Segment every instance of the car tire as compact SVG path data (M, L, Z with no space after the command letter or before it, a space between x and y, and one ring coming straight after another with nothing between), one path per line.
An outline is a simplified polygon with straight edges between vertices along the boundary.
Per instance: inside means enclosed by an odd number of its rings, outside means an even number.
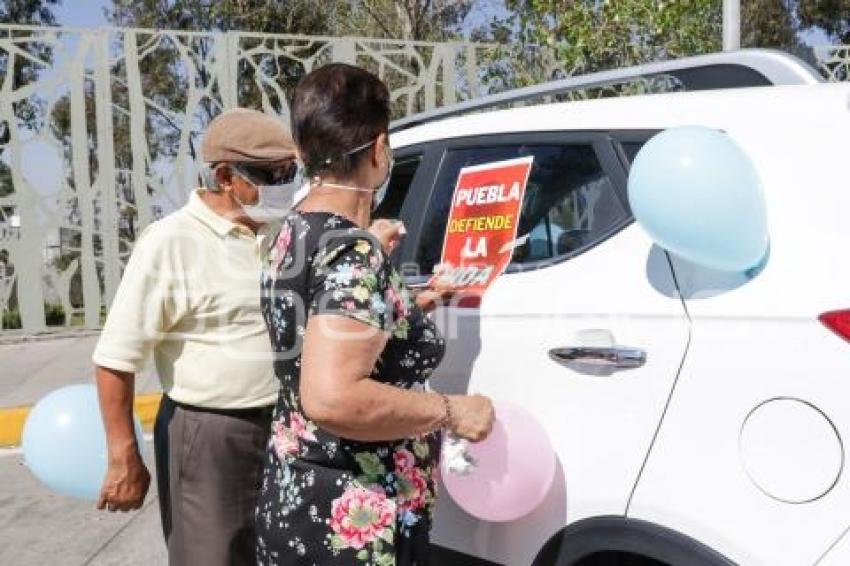
M591 518L569 525L549 539L533 562L533 566L735 566L735 563L709 547L683 534L662 526L644 521L612 516Z

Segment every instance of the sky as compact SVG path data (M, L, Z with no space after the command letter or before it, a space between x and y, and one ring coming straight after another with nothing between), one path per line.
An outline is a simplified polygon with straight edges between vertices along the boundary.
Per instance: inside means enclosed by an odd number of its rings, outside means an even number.
M112 3L107 0L63 0L61 5L54 11L61 26L69 27L96 27L109 25L103 14L103 7Z

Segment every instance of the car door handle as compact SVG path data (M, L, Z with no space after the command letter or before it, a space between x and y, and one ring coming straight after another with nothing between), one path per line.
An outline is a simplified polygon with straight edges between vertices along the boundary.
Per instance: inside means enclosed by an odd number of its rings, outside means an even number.
M615 370L640 368L645 364L647 356L645 351L635 348L613 346L615 347L573 347L551 348L548 353L551 359L567 367L576 364L593 366L603 369Z

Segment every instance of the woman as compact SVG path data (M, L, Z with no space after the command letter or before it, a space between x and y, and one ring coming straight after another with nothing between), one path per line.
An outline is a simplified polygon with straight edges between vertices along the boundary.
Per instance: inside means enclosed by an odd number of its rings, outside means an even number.
M389 96L386 86L365 70L335 63L311 72L296 87L291 105L293 135L312 182L309 193L272 238L263 266L263 312L277 358L275 369L282 388L274 416L257 512L258 560L260 564L418 564L428 564L428 539L441 428L473 441L484 439L492 427L493 409L489 399L481 396L447 396L427 390L428 377L444 355L444 341L388 260L383 245L367 232L371 211L385 192L393 162L388 144Z

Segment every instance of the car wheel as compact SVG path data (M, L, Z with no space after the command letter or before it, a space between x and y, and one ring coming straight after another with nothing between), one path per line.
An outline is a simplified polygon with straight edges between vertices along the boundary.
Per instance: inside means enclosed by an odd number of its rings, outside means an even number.
M671 566L667 563L651 558L635 554L629 553L610 551L601 551L582 558L569 565L557 565L560 566Z

